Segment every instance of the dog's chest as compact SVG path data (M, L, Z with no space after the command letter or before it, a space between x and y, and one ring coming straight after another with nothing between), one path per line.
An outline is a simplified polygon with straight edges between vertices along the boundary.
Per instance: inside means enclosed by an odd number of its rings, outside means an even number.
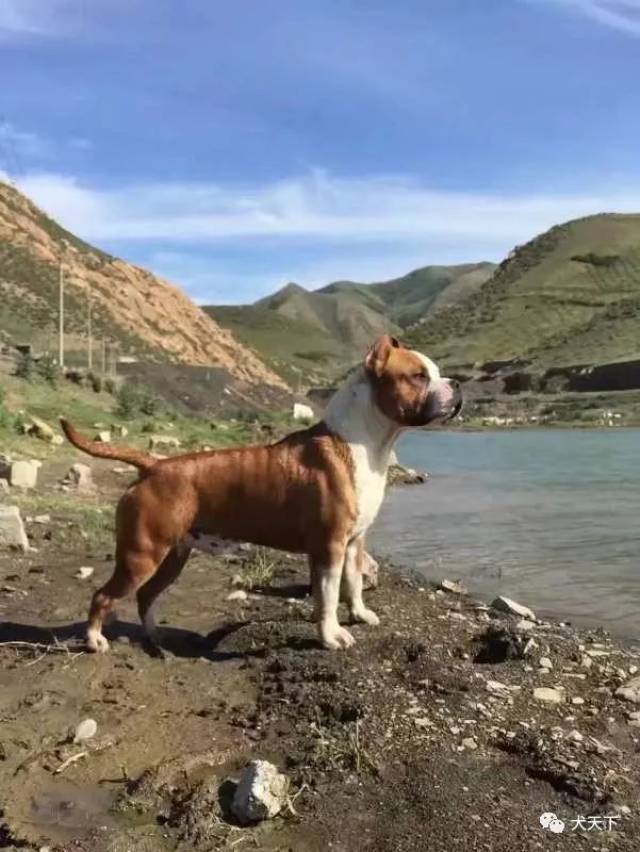
M386 461L381 458L373 458L368 450L360 445L350 445L354 468L354 482L357 512L354 534L359 534L365 531L374 521L380 508L384 495L387 476Z

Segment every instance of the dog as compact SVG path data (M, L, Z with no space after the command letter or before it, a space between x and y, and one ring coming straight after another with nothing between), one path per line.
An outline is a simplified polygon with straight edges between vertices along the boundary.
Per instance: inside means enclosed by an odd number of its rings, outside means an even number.
M88 650L102 653L110 647L102 632L103 621L117 601L136 592L139 615L150 643L159 645L152 607L158 596L178 578L193 548L214 552L219 543L245 542L308 555L316 623L321 644L328 649L349 648L355 641L351 633L337 621L341 584L352 621L378 625L378 616L364 605L362 594L363 574L367 564L364 536L378 513L384 494L389 456L399 433L456 417L463 404L458 381L441 377L438 367L426 356L402 345L394 338L384 334L374 342L362 363L332 397L320 422L272 444L192 453L159 460L136 449L89 441L64 419L60 422L69 442L90 455L122 461L137 466L140 475L119 500L116 513L116 551L114 575L93 596L89 612L86 640Z

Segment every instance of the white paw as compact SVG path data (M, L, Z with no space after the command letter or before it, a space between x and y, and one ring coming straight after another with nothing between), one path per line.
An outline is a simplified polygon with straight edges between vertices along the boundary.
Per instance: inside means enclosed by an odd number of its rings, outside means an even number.
M368 624L373 626L377 626L380 624L380 620L374 611L365 607L351 611L351 617L354 622L359 622Z
M109 649L109 644L105 637L98 631L92 630L87 630L86 643L87 650L96 653L106 653Z
M319 629L321 641L324 647L333 650L339 650L344 648L348 648L355 644L355 639L348 630L336 623L334 624L322 624Z

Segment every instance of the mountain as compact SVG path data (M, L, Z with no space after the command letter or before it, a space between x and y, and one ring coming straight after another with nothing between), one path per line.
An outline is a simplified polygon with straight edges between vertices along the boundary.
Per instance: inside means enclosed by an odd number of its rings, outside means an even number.
M175 286L142 269L111 256L89 245L62 228L13 187L0 181L0 342L22 343L29 342L38 350L57 351L58 296L59 266L63 263L65 287L65 329L69 363L86 363L87 299L91 298L93 335L96 346L96 362L103 339L118 345L119 354L146 361L218 367L242 385L253 386L267 385L282 391L288 390L281 377L265 365L254 352L236 341L230 331L221 327Z
M505 361L516 358L542 370L559 366L629 361L640 358L640 215L600 214L572 221L554 227L511 252L490 278L456 304L430 314L408 329L408 340L449 366L468 371L487 361Z
M452 266L430 266L416 270L403 277L373 284L339 281L315 291L309 291L293 283L249 306L210 306L203 309L245 344L253 347L267 364L292 383L316 384L332 380L363 355L373 338L383 332L401 335L406 326L475 292L492 273L496 266L487 262Z

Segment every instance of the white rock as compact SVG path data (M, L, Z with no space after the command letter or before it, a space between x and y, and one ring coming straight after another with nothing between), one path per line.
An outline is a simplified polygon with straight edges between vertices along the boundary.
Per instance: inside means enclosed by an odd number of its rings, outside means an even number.
M574 729L568 733L567 738L568 739L575 742L582 742L584 738L582 734L578 730Z
M634 665L630 665L632 666L629 666L629 675L633 676L634 675L639 671L638 666Z
M574 696L571 700L572 704L577 706L580 705L584 705L585 701L582 697L578 696Z
M313 420L315 416L312 408L307 405L299 403L295 403L293 407L293 419L297 421L306 421Z
M74 743L79 743L87 741L96 735L98 727L96 722L94 719L88 718L80 722L76 727L74 733Z
M107 443L111 442L111 432L105 429L98 432L96 436L94 437L94 441L99 442Z
M272 818L278 814L286 802L288 786L288 778L279 772L273 764L263 760L253 760L245 767L238 784L233 799L231 808L232 812L241 823L246 824Z
M243 589L236 589L229 594L226 599L229 601L245 601L249 598L247 592Z
M618 688L615 692L615 696L634 703L640 704L640 677L633 678L624 685Z
M474 750L478 748L477 742L474 737L469 737L462 740L462 746L466 749L470 750Z
M180 448L181 444L180 440L177 437L168 435L157 434L150 436L148 444L149 450L154 451L160 449L160 450L170 448L176 449Z
M485 686L487 691L494 693L504 693L510 690L508 686L500 682L493 680L488 680Z
M16 461L11 465L10 476L10 485L17 488L32 489L37 486L38 471L41 465L40 461L31 460L29 461L24 460L22 461Z
M29 549L29 544L18 506L10 506L0 505L0 546L5 547L15 547L27 552Z
M90 566L81 566L78 570L75 575L78 578L83 580L87 579L92 576L94 572L94 568Z
M51 518L49 514L38 515L33 517L33 523L41 525L45 525L51 523Z
M70 468L64 480L70 482L79 492L88 493L95 491L95 485L92 476L92 470L90 466L82 463L76 463Z
M549 670L553 668L552 660L548 657L542 657L539 661L540 668Z
M533 611L529 608L505 596L499 596L491 604L492 608L504 612L512 613L521 617L522 618L535 622L537 619Z
M515 628L516 631L524 633L530 632L536 628L536 623L527 619L522 619L516 623Z
M463 595L467 594L467 590L461 582L444 579L441 583L441 589L447 592L454 594Z
M0 478L0 494L8 494L9 490L9 483L8 479L4 478Z
M548 703L563 703L565 699L563 692L558 689L547 687L539 687L534 689L533 696L536 700Z

